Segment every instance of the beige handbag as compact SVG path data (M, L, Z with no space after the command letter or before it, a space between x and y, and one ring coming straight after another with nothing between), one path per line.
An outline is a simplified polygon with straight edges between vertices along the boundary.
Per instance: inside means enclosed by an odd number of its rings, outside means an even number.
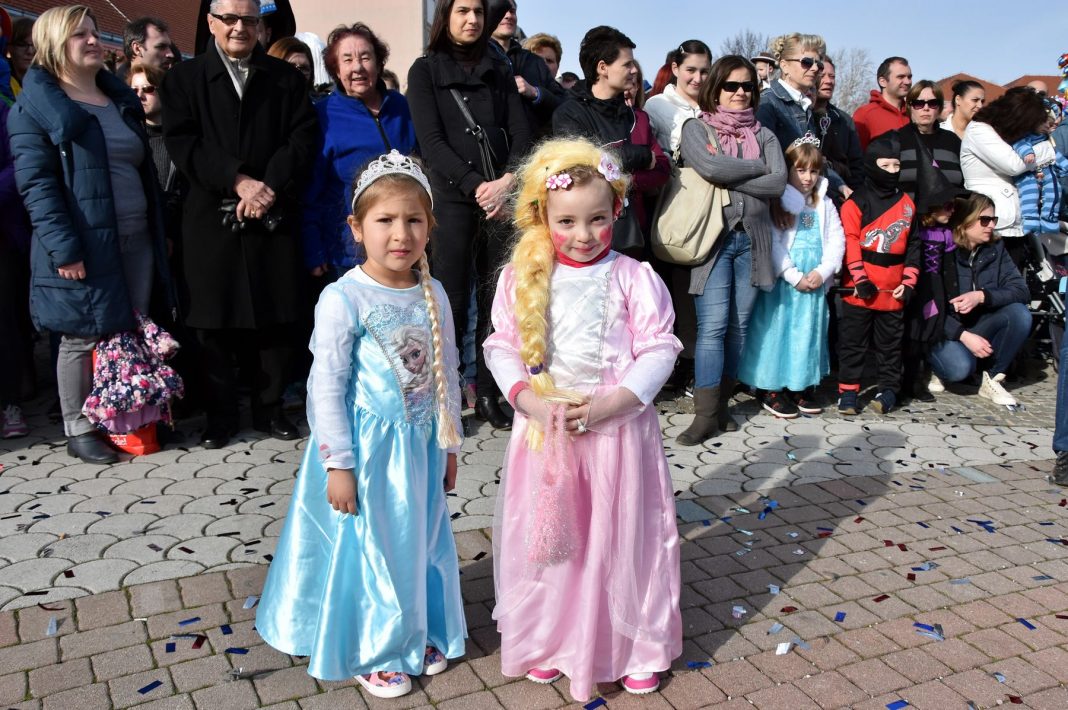
M723 208L731 203L727 189L706 180L690 167L678 167L678 154L676 154L672 178L664 188L658 200L653 217L651 231L651 244L654 255L662 261L683 266L693 266L705 261L724 229ZM702 122L712 143L719 148L714 130Z

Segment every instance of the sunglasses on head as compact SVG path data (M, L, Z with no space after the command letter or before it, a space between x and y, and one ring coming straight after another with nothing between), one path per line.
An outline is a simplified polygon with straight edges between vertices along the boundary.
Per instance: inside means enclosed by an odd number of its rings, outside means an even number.
M913 109L920 110L926 107L932 109L940 109L942 106L942 101L937 99L929 99L925 100L921 99L916 99L910 102L910 105Z
M824 63L822 61L809 57L800 57L802 58L785 59L781 61L795 61L799 63L806 72L814 66L817 68L817 71L823 71L824 67Z
M732 94L735 93L740 89L745 93L750 94L755 90L755 83L751 81L744 81L740 82L736 81L725 81L722 85L722 90Z
M231 14L221 14L210 13L212 17L221 22L228 27L233 27L240 20L245 27L257 27L262 19L258 16L251 16Z
M155 93L157 88L153 85L143 85L145 86L137 87L132 88L137 95L143 93L147 95L151 95Z
M997 218L996 216L987 216L980 216L977 220L982 227L989 227L996 224Z

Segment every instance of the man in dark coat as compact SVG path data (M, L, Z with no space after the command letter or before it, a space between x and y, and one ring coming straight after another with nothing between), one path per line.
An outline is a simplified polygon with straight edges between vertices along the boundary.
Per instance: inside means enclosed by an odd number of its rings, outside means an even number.
M217 0L207 19L214 41L203 54L168 71L162 91L164 136L171 158L190 183L183 214L184 271L187 286L186 323L200 333L205 373L212 392L208 404L208 425L201 442L207 448L223 447L237 431L237 385L233 367L235 354L253 377L253 426L282 439L297 439L298 429L283 417L280 404L283 381L293 350L292 327L301 313L300 283L299 194L308 176L318 138L317 118L308 98L304 78L288 63L268 56L255 40L260 11L254 0Z
M551 121L554 111L568 98L566 90L555 80L542 58L523 48L515 36L518 26L516 0L508 0L503 5L504 14L492 34L491 48L499 48L509 61L516 79L517 89L522 98L533 137L538 138L550 135L552 131ZM488 19L493 19L492 10Z

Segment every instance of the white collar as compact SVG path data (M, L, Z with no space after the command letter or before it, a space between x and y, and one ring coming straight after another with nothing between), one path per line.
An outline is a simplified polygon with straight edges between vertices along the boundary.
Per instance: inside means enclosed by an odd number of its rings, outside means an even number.
M801 105L803 109L808 110L812 104L812 100L807 96L803 95L801 91L796 89L791 86L784 80L780 77L779 83L786 91L793 100Z

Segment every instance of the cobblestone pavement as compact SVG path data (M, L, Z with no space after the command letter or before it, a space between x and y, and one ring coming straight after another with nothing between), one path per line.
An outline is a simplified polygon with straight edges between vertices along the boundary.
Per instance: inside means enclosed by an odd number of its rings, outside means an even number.
M743 394L732 410L744 427L697 447L674 447L673 438L688 422L687 399L658 403L676 487L683 556L685 651L659 694L637 701L605 686L608 706L802 708L847 706L881 708L900 698L917 707L988 707L1018 695L1028 707L1068 707L1068 543L1062 496L1045 482L1053 415L1053 374L1012 388L1025 406L1016 411L995 407L966 388L943 394L934 405L910 405L887 417L773 419ZM121 708L143 703L155 708L326 707L380 705L352 686L315 682L295 660L261 644L245 600L257 594L285 512L303 442L280 442L245 431L229 448L212 452L180 444L112 466L88 466L66 456L60 432L41 406L28 412L36 435L0 444L0 707ZM541 708L569 702L566 682L540 687L499 676L498 640L490 619L493 591L488 531L506 435L483 426L472 430L464 446L454 510L470 636L467 658L392 706ZM917 634L913 623L941 626L945 641ZM200 435L193 423L181 428L190 444ZM785 655L774 654L779 644L797 639ZM234 667L253 676L228 681Z

